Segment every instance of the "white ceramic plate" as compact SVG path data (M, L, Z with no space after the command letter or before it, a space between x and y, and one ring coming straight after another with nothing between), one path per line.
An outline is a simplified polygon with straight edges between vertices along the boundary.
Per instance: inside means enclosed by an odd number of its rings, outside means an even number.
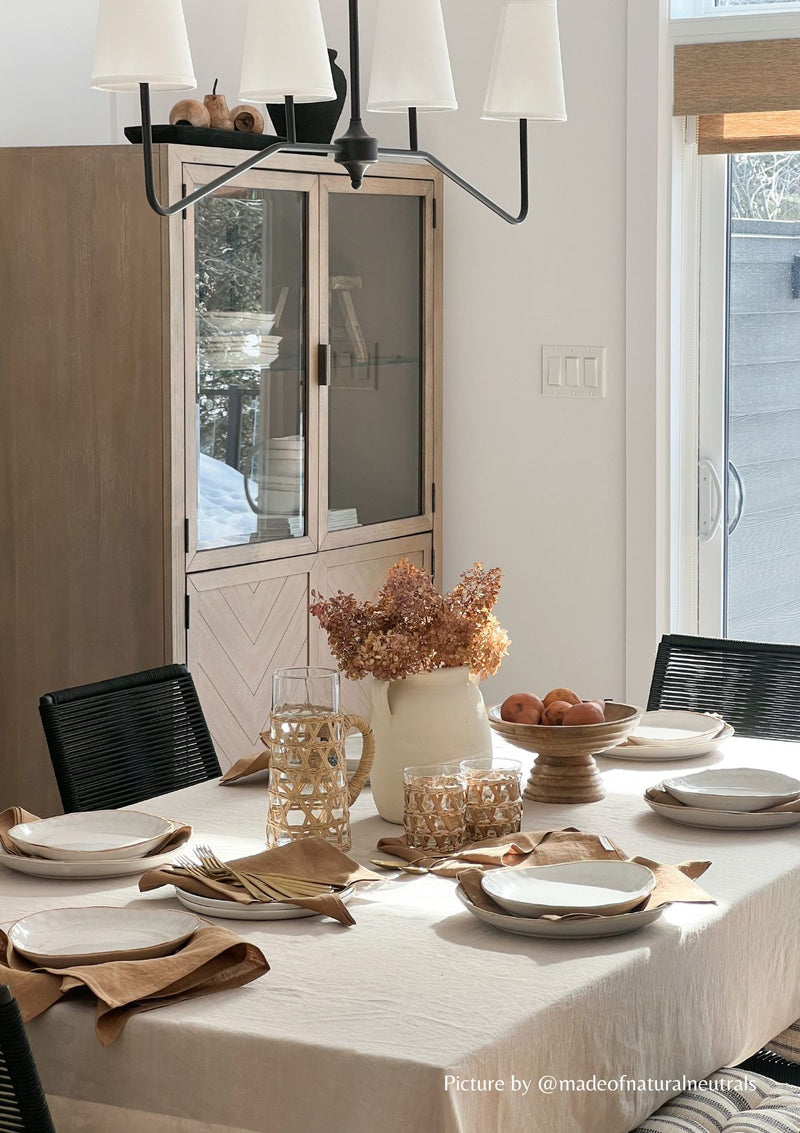
M504 868L486 873L480 881L484 892L505 909L516 916L534 918L549 914L590 913L617 915L628 912L645 899L655 887L655 877L650 869L637 863L619 860L587 860L542 866Z
M628 738L629 742L653 746L672 747L682 745L696 745L717 735L725 725L723 720L704 713L678 710L657 710L644 713L639 722Z
M682 760L704 756L716 750L718 746L734 735L735 731L731 725L725 723L720 731L712 738L696 744L679 745L668 747L626 743L597 754L608 758L645 762L650 761L661 761Z
M39 857L65 861L116 859L141 857L153 849L170 834L173 824L167 819L132 810L100 810L67 814L18 825L9 830L8 835L12 842L25 853Z
M15 949L31 961L47 967L64 968L80 964L92 964L118 960L145 959L164 956L174 951L194 934L201 925L196 917L184 912L126 907L119 908L98 906L47 910L30 915L12 924L8 935Z
M659 918L667 906L614 916L553 921L496 913L478 908L468 898L459 884L455 892L467 910L480 921L506 932L544 939L590 939L616 936L634 932L647 926Z
M53 879L96 879L140 875L150 869L154 869L171 863L178 849L165 854L132 859L104 859L100 861L60 861L9 854L0 845L0 865L23 874Z
M710 829L723 829L740 831L777 829L800 824L800 812L739 813L660 803L649 799L645 795L645 802L657 814L679 824Z
M769 770L750 768L710 768L685 776L680 776L664 780L663 788L687 806L729 812L756 812L788 802L800 795L800 781L789 776Z
M175 893L179 901L188 909L205 916L228 919L249 920L272 920L295 919L324 915L311 909L282 902L261 903L246 905L223 899L212 899L189 893L176 887ZM353 887L351 886L341 891L338 895L345 901L352 895Z

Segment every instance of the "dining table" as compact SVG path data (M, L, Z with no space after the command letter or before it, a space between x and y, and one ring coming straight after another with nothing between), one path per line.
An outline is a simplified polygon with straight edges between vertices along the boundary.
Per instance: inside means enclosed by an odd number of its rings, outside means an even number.
M59 1133L449 1133L628 1133L684 1085L746 1058L800 1016L800 827L748 832L684 827L653 813L643 800L644 790L666 776L712 766L748 766L799 773L800 745L735 737L711 755L686 761L640 762L598 757L607 797L590 805L525 804L523 830L574 828L612 838L626 853L669 863L711 861L700 883L716 904L673 904L652 924L637 933L605 939L536 939L504 933L476 919L460 903L452 877L385 872L379 882L360 885L349 905L357 924L346 928L325 917L275 921L219 921L262 948L271 971L247 986L135 1015L112 1046L99 1045L89 999L68 997L28 1024L30 1040ZM227 786L211 781L137 804L136 808L192 824L194 843L207 842L221 858L241 857L264 847L266 788L263 774ZM39 909L91 905L178 908L171 886L141 894L136 879L49 880L2 870L0 876L2 927ZM353 858L365 865L386 855L376 850L378 839L403 832L380 818L367 788L352 807ZM526 774L534 757L495 737L496 752L521 758Z

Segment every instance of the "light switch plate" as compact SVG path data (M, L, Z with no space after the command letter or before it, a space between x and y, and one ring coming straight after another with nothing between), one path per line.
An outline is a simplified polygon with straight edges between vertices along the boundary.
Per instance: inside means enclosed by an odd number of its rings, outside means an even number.
M542 351L542 394L549 397L584 398L604 398L606 394L606 347L562 346L543 346Z

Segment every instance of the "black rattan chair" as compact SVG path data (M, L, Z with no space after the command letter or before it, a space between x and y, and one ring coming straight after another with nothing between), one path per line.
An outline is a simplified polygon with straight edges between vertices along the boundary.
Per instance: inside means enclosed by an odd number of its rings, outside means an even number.
M17 1003L7 986L0 984L0 1133L56 1133L41 1084Z
M657 654L648 702L648 710L668 708L718 712L743 736L789 741L800 741L800 646L675 635L662 637ZM741 1068L793 1085L800 1085L800 1065L767 1050L761 1050L741 1064Z
M217 777L222 773L191 676L185 666L173 665L44 695L40 701L40 714L64 809L68 812L120 807Z
M648 702L648 710L664 708L719 712L741 735L770 739L800 741L800 646L670 635L662 638L657 654Z

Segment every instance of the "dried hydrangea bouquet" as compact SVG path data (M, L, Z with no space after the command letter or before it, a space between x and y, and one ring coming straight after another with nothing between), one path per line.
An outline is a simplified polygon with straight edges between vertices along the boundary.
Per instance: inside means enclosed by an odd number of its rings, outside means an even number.
M490 752L491 734L478 681L497 672L510 641L492 612L500 592L502 573L498 567L486 570L478 563L462 574L460 582L448 594L439 594L428 574L404 558L390 569L376 602L361 602L353 595L340 592L326 599L314 592L310 610L327 632L330 649L346 677L355 680L372 676L373 724L377 751L371 775L374 800L381 815L390 822L403 823L403 767L419 764L446 762Z

